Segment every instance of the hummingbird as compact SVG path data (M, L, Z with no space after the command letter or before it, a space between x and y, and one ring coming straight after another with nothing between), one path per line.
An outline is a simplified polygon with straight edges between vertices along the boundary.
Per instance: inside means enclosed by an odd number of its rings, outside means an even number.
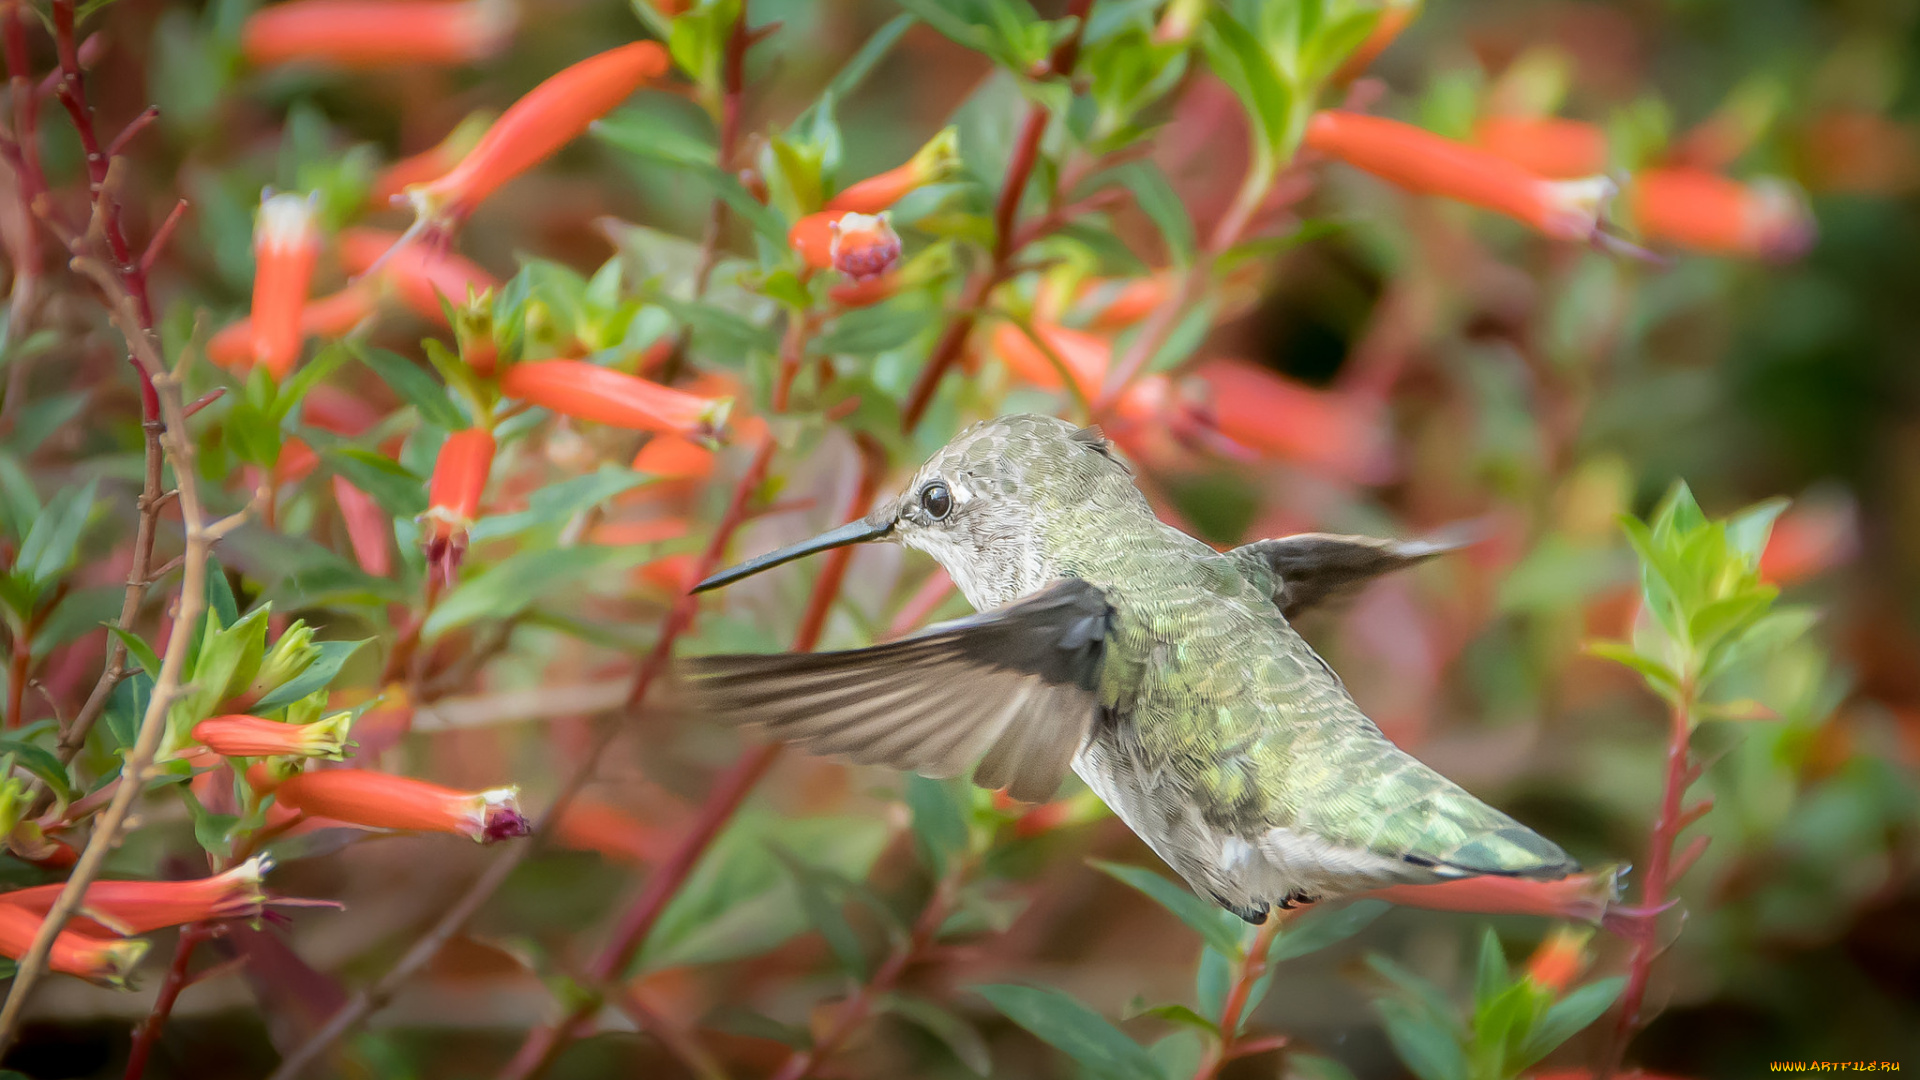
M1338 676L1293 627L1297 616L1376 577L1458 545L1315 534L1263 540L1223 552L1159 520L1133 480L1132 469L1099 430L1044 416L1012 415L973 424L925 462L902 492L859 520L712 575L694 588L706 591L816 552L855 543L889 541L928 553L945 569L977 613L896 641L844 651L695 657L679 662L693 708L824 755L944 778L972 769L972 782L1029 803L1048 800L1071 769L1194 890L1250 923L1263 923L1270 912L1394 884L1421 884L1484 875L1556 881L1579 868L1562 849L1396 747L1356 705Z

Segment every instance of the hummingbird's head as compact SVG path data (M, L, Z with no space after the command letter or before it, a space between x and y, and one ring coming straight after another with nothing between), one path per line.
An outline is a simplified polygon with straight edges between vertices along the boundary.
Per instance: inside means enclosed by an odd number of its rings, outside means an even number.
M720 572L697 585L695 591L711 589L806 555L852 543L888 539L928 553L940 562L976 609L996 606L1040 588L1058 576L1042 525L1083 509L1123 503L1144 506L1128 468L1100 432L1046 416L1011 415L973 424L927 460L899 495L880 504L865 518Z

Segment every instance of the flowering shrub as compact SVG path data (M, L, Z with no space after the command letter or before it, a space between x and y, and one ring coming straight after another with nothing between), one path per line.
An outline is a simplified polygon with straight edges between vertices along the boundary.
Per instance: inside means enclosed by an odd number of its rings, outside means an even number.
M1765 1059L1894 1060L1915 1021L1894 931L1912 922L1920 695L1900 584L1911 579L1905 418L1912 220L1920 141L1895 107L1902 48L1869 14L1798 4L1720 14L1750 29L1736 48L1675 12L1539 4L1432 11L1402 0L912 0L750 7L742 0L558 6L495 0L297 0L130 6L50 1L0 10L9 86L0 217L11 295L0 340L0 607L7 651L0 775L0 954L13 962L0 1027L7 1067L72 1075L687 1075L1306 1076L1750 1075ZM1489 878L1393 888L1249 927L1183 887L1077 782L1046 804L741 744L685 707L670 672L675 654L865 646L964 612L950 579L916 555L845 548L708 598L688 589L727 562L862 515L972 419L1023 410L1102 426L1161 517L1217 546L1301 531L1471 535L1475 542L1303 626L1387 735L1560 841L1589 868L1555 883ZM137 1012L129 1034L91 1022Z

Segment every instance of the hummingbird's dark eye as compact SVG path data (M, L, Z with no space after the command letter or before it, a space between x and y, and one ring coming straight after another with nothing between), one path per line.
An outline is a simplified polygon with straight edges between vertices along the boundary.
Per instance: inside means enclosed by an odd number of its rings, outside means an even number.
M935 482L927 485L920 491L920 502L923 509L933 521L944 520L952 510L952 498L946 484Z

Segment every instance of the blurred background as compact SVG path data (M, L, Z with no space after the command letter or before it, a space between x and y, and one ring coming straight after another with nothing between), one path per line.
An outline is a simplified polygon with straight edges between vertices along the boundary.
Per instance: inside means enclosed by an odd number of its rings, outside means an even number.
M1302 626L1388 736L1596 867L1645 862L1668 751L1665 706L1631 673L1581 650L1630 629L1640 582L1617 515L1644 515L1681 478L1711 516L1790 496L1760 570L1820 620L1742 685L1768 718L1706 721L1695 735L1710 844L1678 883L1629 1064L1672 1077L1751 1077L1776 1060L1920 1061L1920 237L1919 5L1801 0L1435 0L1353 81L1321 95L1460 139L1486 139L1485 118L1558 116L1592 125L1625 192L1611 218L1658 262L1549 241L1486 211L1409 192L1309 152L1280 175L1247 244L1213 274L1153 366L1160 398L1111 427L1162 515L1221 547L1309 529L1413 537L1472 520L1485 540L1389 580ZM967 874L947 878L926 849L927 810L897 775L784 754L771 764L614 981L625 1005L592 1009L584 972L737 770L750 741L667 707L615 710L754 455L756 430L780 440L729 561L810 535L857 513L863 467L884 496L968 420L1014 410L1085 416L1084 403L1021 363L1005 327L1050 322L1086 336L1103 366L1142 330L1101 323L1102 289L1172 275L1179 234L1212 236L1249 167L1247 120L1233 91L1196 58L1153 99L1121 157L1153 175L1029 252L982 317L922 424L902 436L899 411L988 248L967 231L993 201L1030 102L996 59L920 22L833 104L838 186L896 167L948 124L958 127L958 171L893 214L908 253L957 251L863 324L801 277L806 327L831 334L785 415L769 406L789 254L736 213L714 216L712 101L684 74L663 81L473 212L454 244L488 282L522 282L527 356L576 327L598 361L735 399L733 434L685 476L554 509L539 493L633 459L650 437L537 409L504 420L482 518L532 515L474 537L462 578L412 669L391 659L420 611L424 574L410 513L381 515L383 563L370 566L327 477L275 474L277 509L217 552L242 608L264 598L333 639L371 639L332 686L347 701L389 694L358 723L356 763L467 789L517 783L530 812L549 805L610 723L615 732L579 802L442 950L312 1074L421 1078L493 1075L535 1027L586 1001L589 1023L551 1062L553 1077L771 1075L836 1022L833 1005L891 957L936 888L956 888L937 941L915 951L885 1000L811 1075L950 1076L1065 1077L1080 1069L967 988L1022 982L1063 989L1146 1045L1178 1027L1140 1005L1195 1001L1197 935L1088 859L1162 869L1149 850L1077 785L1036 812L957 786L938 788L972 839ZM155 103L118 192L133 234L149 237L178 197L191 206L151 278L161 329L174 350L247 313L260 189L316 192L325 241L315 296L352 274L341 230L407 226L373 191L391 164L469 132L565 65L699 13L570 0L500 4L512 28L464 62L263 63L240 48L250 5L120 0L90 14L89 92L110 131ZM216 939L193 966L243 961L180 996L148 1076L262 1077L354 991L376 982L503 851L446 836L375 836L331 828L275 842L274 893L340 902ZM4 462L42 493L100 476L103 510L73 579L106 605L36 659L27 722L73 707L97 676L139 490L139 390L87 287L52 271L40 322L60 339L10 385ZM1468 994L1484 926L1518 966L1554 925L1543 918L1394 908L1349 939L1285 965L1248 1026L1292 1043L1227 1064L1225 1077L1310 1074L1329 1058L1364 1080L1410 1075L1371 1005L1383 986L1362 958L1382 953L1452 994ZM771 135L803 133L822 90L889 19L968 4L752 0L736 151L721 173L768 172ZM118 1076L173 949L164 930L129 992L56 976L41 987L7 1067L42 1077ZM1679 160L1788 192L1814 231L1738 251L1635 228L1634 175ZM854 553L818 644L845 648L967 609L923 555L879 547ZM789 648L821 566L816 559L742 584L703 604L682 652ZM348 363L322 387L357 439L424 484L444 430L369 367ZM109 876L165 878L206 872L189 810L162 793L148 799ZM221 433L226 402L206 410L201 481L217 510L237 509L259 476ZM357 337L416 360L424 337L461 347L433 305L390 304ZM1110 165L1073 122L1043 141L1039 190ZM79 179L79 143L48 100L40 149L56 190ZM1614 1025L1611 1014L1532 1070L1594 1070ZM1605 930L1592 940L1592 978L1624 971L1628 946ZM589 553L500 578L507 561L580 543ZM1158 5L1097 0L1146 31L1169 17ZM2 874L24 886L62 876L9 856ZM27 219L10 196L0 222L15 253ZM233 379L202 363L187 397ZM680 142L706 148L707 172L673 159ZM625 275L596 291L586 280L612 258ZM1032 193L1022 222L1063 205ZM29 55L44 74L53 50L39 33Z

